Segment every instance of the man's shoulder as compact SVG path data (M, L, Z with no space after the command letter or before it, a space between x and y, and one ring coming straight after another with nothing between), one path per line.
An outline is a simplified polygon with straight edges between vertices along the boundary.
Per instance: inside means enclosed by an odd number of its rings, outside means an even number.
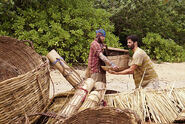
M95 40L91 43L90 47L93 49L97 50L101 49L101 45Z
M138 47L134 53L134 55L137 55L143 53L143 50L142 49Z
M99 43L95 40L91 42L91 45L99 45Z
M136 52L141 53L142 52L146 52L144 50L139 47L138 47L136 51Z
M145 51L138 47L136 51L134 52L133 57L134 58L142 58L146 56L146 55Z
M147 53L142 49L138 47L138 48L135 53L137 54L144 55Z

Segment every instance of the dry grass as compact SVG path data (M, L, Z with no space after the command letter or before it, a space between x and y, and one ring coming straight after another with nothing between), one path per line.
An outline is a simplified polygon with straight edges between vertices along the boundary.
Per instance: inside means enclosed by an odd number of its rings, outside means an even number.
M185 98L184 100L185 93L185 89L183 88L180 88L176 89L172 89L174 90L169 89L163 90L150 90L140 89L134 90L130 92L125 92L113 94L106 94L105 97L105 101L107 102L107 106L111 107L115 107L121 109L121 110L130 109L136 112L139 117L142 121L146 121L146 119L147 119L152 122L159 123L171 123L176 119L178 115L185 107ZM52 100L56 101L49 107L48 112L53 112L58 113L62 106L64 106L71 98L74 93L74 90L73 92L69 92L64 94L59 95ZM47 124L56 122L56 119L50 118L46 118L48 119Z
M127 108L136 111L137 113L144 122L146 118L149 118L149 120L158 123L169 123L174 121L177 116L185 107L185 98L184 100L185 93L185 89L183 88L179 89L167 90L151 90L139 89L132 91L134 92L126 93L121 93L110 95L106 95L105 99L108 103L109 106L116 107L121 109L125 109Z

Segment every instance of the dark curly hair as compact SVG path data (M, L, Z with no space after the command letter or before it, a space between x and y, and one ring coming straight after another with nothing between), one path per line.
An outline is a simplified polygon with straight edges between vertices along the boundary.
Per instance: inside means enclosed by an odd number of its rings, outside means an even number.
M137 41L138 43L138 37L135 35L130 35L129 37L128 35L126 39L128 39L126 40L130 39L134 42L136 42Z

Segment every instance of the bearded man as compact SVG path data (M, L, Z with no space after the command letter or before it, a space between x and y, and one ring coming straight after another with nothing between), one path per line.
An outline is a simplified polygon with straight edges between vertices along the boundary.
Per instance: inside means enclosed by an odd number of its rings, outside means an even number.
M106 72L100 67L105 64L105 63L109 65L116 70L117 69L119 68L115 65L109 60L107 58L103 53L104 53L104 50L105 46L104 41L106 36L106 32L102 29L98 29L100 30L96 30L96 37L93 42L92 42L90 46L90 50L88 60L88 68L86 74L86 78L91 77L95 82L99 82L98 81L106 83Z
M134 53L130 62L129 63L129 68L119 72L114 71L110 70L109 69L109 73L114 74L120 75L133 74L133 76L136 88L140 87L145 88L159 89L159 85L158 76L155 70L154 69L153 64L150 58L146 53L145 51L138 47L138 37L134 35L131 35L127 37L127 44L128 48L132 50Z
M104 53L105 46L104 41L106 36L106 32L102 29L100 29L96 31L96 38L92 42L90 46L90 50L88 60L88 67L86 71L86 77L84 78L91 78L95 81L95 85L93 90L97 90L99 92L100 96L100 104L104 105L106 103L104 100L103 101L106 90L106 72L100 67L105 64L105 63L110 66L114 69L118 69L118 67L111 62L103 53Z

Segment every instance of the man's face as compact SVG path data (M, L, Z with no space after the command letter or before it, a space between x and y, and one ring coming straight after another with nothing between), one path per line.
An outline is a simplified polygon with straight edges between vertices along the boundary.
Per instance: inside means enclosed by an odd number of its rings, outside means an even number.
M134 42L130 39L127 40L127 45L129 49L133 49L135 47Z
M100 36L100 39L102 43L104 42L105 38L104 36Z

